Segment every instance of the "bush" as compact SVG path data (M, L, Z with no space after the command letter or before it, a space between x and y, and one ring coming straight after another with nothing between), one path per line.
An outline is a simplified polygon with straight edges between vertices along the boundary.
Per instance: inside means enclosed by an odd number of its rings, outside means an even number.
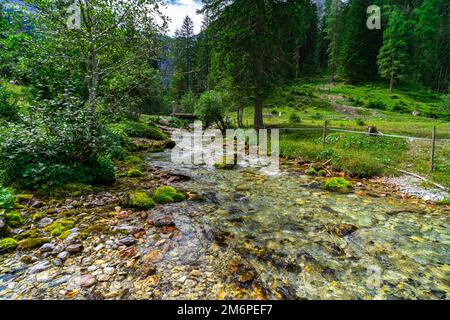
M384 102L375 100L370 100L367 104L367 108L373 109L386 110L386 104Z
M11 121L16 120L19 116L19 109L17 105L13 100L13 96L2 87L0 85L0 118L4 118L9 121Z
M182 201L186 198L181 194L179 194L175 188L167 186L165 186L159 188L155 190L153 197L153 199L156 203L161 204L176 202Z
M125 121L121 123L115 124L111 126L113 131L121 131L130 137L139 138L144 138L156 140L167 140L168 138L160 129L153 125L149 125L142 122Z
M292 123L301 123L301 119L299 115L295 113L291 113L290 118L289 116L289 121Z
M361 119L357 119L356 122L357 125L360 126L366 126L366 123Z
M204 125L207 126L212 123L215 123L220 130L225 131L228 125L226 119L226 107L224 103L224 99L223 94L217 91L212 90L206 92L201 95L195 107L195 115L204 122Z
M66 104L52 111L39 109L31 110L32 118L24 118L20 124L9 123L5 132L0 138L0 171L2 180L8 184L16 184L21 187L34 189L43 185L60 186L73 182L88 183L107 183L115 181L114 168L111 159L111 145L119 146L121 142L117 140L95 115L91 115L89 111L75 106Z
M14 194L8 189L0 186L0 209L4 209L8 210L13 208L15 204L16 200L16 198Z

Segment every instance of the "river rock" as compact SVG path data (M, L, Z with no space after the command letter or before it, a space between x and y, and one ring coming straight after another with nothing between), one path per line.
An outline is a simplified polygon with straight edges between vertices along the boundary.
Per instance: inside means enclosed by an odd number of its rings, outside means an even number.
M52 260L53 265L55 265L57 267L62 267L63 265L63 261L61 259L57 258L56 258Z
M34 274L39 273L48 269L51 267L50 263L47 261L42 261L37 264L29 269L28 274Z
M79 282L78 282L81 287L85 288L89 288L91 287L97 283L97 280L95 276L91 275L87 274L89 275L84 275L79 278Z
M40 247L40 251L41 253L45 253L52 252L55 248L55 246L54 245L50 243L47 243L45 244Z
M39 221L38 225L40 228L44 228L53 223L54 220L50 218L49 218L45 217L47 218L43 218Z
M83 249L83 245L81 244L72 244L74 245L69 245L66 249L67 252L72 253L80 253Z
M65 251L62 252L57 255L57 258L62 260L63 261L64 261L69 258L70 254L69 252Z
M154 223L155 227L159 228L168 227L175 227L175 224L172 218L168 216L164 216L157 219Z
M117 244L120 245L127 246L127 247L131 246L136 243L136 239L135 239L132 237L128 237L121 239L117 241Z

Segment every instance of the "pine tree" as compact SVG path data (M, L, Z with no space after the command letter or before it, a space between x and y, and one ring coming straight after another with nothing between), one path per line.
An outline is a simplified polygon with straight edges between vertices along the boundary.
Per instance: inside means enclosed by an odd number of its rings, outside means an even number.
M377 58L382 41L382 34L381 30L371 30L367 28L367 8L375 2L368 0L349 0L344 12L343 17L345 24L344 23L342 54L342 71L348 82L355 83L367 80L372 80L376 79L378 75L377 64Z
M404 13L398 7L393 7L389 13L389 20L383 36L383 45L378 56L378 61L380 76L390 80L390 91L392 91L395 84L403 79L407 70L408 60L408 49L406 40L408 29L407 19Z
M341 6L342 5L340 0L327 0L325 4L326 11L325 26L325 30L326 38L328 45L327 51L328 59L328 67L330 75L331 82L334 82L337 70L339 63L339 54L340 48L339 44L341 29L341 18L340 14Z
M174 92L175 98L179 99L186 94L194 91L195 67L194 63L195 61L195 45L194 24L192 20L189 16L186 16L180 29L176 31L175 36L176 40L175 41L176 51L175 49L176 69L172 84L172 88Z

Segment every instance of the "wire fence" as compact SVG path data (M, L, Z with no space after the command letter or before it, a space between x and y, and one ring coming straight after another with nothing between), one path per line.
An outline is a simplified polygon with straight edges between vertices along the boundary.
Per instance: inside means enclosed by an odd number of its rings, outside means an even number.
M429 170L431 174L435 171L436 157L436 149L449 147L448 154L450 154L450 139L446 138L439 138L436 134L436 127L433 127L429 137L422 137L410 136L395 134L388 134L376 131L361 131L337 128L329 127L328 125L328 121L325 121L323 127L311 127L289 128L277 128L284 131L301 131L312 132L316 131L322 133L322 141L325 146L327 143L327 138L330 132L336 132L356 134L368 136L373 136L395 138L408 140L408 142L421 141L421 150L428 153L429 151ZM450 158L448 158L447 163L450 167ZM447 153L442 149L442 155ZM423 145L425 142L425 148Z

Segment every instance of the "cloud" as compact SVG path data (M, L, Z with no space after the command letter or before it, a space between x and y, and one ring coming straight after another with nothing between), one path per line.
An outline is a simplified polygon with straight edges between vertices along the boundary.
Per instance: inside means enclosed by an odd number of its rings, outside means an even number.
M176 29L180 28L185 17L188 15L190 16L194 23L194 31L196 34L200 32L202 21L203 16L196 14L196 11L202 8L201 0L170 0L166 7L162 9L163 14L170 18L171 20L169 23L169 29L168 31L169 35L174 35Z

